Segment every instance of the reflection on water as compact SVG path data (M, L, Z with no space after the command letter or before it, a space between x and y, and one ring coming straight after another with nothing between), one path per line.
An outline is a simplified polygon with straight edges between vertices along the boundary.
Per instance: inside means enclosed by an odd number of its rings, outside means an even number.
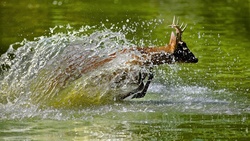
M111 139L122 140L241 140L249 140L249 104L250 65L249 52L249 41L248 34L250 22L249 13L249 0L241 1L234 0L220 1L213 3L209 1L193 0L186 2L180 0L167 2L155 0L151 1L125 1L117 0L108 2L96 0L90 2L74 1L61 1L48 2L44 1L12 1L0 1L2 17L0 21L1 29L1 53L5 52L11 43L13 48L19 48L18 53L9 48L9 53L1 56L0 97L0 139L5 140L97 140L107 140ZM162 45L168 42L170 31L166 25L170 25L173 15L180 16L181 20L189 24L183 38L192 51L199 59L199 64L194 64L163 65L155 69L155 78L145 98L130 101L118 102L95 106L67 109L59 109L48 107L41 108L28 97L31 87L31 81L24 81L35 77L39 70L48 64L50 59L55 58L67 48L69 41L77 40L85 43L91 33L102 36L104 29L108 29L108 35L120 37L109 45L117 44L118 48L131 45L144 46ZM19 62L12 69L14 73L4 76L2 69L9 69L15 62ZM28 38L19 44L15 42L21 42L24 38ZM27 69L31 64L33 69ZM111 43L106 40L102 43ZM16 57L13 52L19 54ZM55 29L51 28L57 26Z
M151 109L151 106L145 107L141 107L141 109L133 110L133 104L127 106L118 104L118 105L103 106L101 107L76 111L68 111L58 112L54 111L50 117L56 118L52 120L32 119L24 120L21 122L17 122L10 120L5 122L5 124L1 126L0 132L5 135L3 139L9 140L12 139L21 139L23 138L33 140L48 139L59 140L63 139L88 140L94 140L98 139L100 140L115 139L120 140L124 139L129 140L150 140L154 139L161 140L167 139L172 140L195 139L209 139L219 138L223 140L235 140L233 139L246 140L249 138L249 125L248 118L245 114L239 115L217 114L183 114L183 112L177 112L168 108L168 106L164 107L169 110L159 111L155 111ZM61 119L63 117L66 119Z

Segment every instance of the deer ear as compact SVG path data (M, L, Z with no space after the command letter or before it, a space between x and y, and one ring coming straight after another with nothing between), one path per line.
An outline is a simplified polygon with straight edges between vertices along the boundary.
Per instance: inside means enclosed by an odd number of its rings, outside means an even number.
M174 33L173 31L171 34L171 35L169 43L168 47L169 45L169 50L172 54L175 50L176 48L176 43L177 39L175 38L177 38Z

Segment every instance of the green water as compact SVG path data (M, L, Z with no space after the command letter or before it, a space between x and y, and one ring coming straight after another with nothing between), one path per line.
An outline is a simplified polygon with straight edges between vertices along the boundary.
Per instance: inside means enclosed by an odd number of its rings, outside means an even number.
M122 29L132 29L136 31L126 33L126 38L130 40L135 44L148 46L152 45L162 45L168 43L171 30L167 25L171 24L174 15L179 17L181 21L189 24L183 36L183 40L187 43L189 48L199 59L199 64L182 64L158 67L155 71L156 75L147 95L142 99L91 107L82 107L71 109L40 109L36 107L20 107L0 101L0 140L249 140L250 114L250 60L249 56L250 4L250 0L224 0L220 1L194 0L187 1L181 0L133 0L101 0L83 1L77 0L47 1L24 0L20 1L10 0L6 1L2 0L0 4L1 14L0 27L1 31L0 50L1 54L7 51L11 43L21 42L25 38L33 42L34 38L52 34L50 28L61 25L65 26L69 24L74 30L86 25L93 26L100 26L104 24L109 30L114 24L117 31L126 32Z

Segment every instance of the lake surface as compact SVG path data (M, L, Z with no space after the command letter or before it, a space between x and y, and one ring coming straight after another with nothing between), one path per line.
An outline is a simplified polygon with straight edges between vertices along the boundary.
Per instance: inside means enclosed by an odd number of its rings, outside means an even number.
M249 128L250 124L250 52L249 48L250 12L250 0L225 0L213 2L206 0L192 0L188 1L178 0L165 1L161 0L99 0L85 1L75 0L71 1L67 0L42 1L28 0L17 1L13 0L2 0L0 4L1 14L0 27L1 31L0 38L1 65L0 72L0 140L250 140ZM183 35L183 39L199 60L198 64L179 64L163 65L154 69L155 77L146 96L140 99L89 106L76 106L68 108L41 107L31 99L31 90L36 86L40 87L35 90L36 96L46 101L51 99L41 94L47 91L46 78L55 75L54 66L60 66L60 63L50 61L69 49L67 45L73 42L84 44L95 42L105 47L100 52L109 52L122 46L158 46L167 44L172 30L169 26L174 16L179 17L180 21L185 22L188 26ZM79 88L73 83L67 87L63 94L71 94L73 87ZM72 82L77 83L84 78ZM36 77L39 72L41 77Z

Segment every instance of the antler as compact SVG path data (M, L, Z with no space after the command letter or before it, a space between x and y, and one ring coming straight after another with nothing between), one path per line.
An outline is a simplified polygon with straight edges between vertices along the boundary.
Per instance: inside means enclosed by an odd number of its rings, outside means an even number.
M181 41L182 34L185 30L187 26L187 25L186 23L184 27L183 25L185 24L183 22L179 27L178 23L179 25L179 19L178 17L176 21L175 17L176 16L174 16L172 25L168 25L170 26L171 26L171 27L176 29L177 42Z

